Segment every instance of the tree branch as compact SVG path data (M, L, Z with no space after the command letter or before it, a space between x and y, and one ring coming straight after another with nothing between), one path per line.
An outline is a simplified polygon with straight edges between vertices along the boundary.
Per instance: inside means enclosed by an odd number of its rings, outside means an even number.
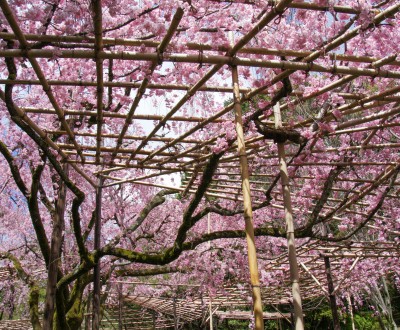
M29 197L30 193L25 183L22 178L17 165L14 158L11 153L8 149L6 145L1 141L0 142L0 151L3 155L9 165L10 170L12 174L14 180L17 186L23 195L27 198Z

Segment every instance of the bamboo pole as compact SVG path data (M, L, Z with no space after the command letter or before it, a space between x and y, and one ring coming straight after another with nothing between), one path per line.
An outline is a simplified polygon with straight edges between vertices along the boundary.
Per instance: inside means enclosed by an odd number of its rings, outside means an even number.
M300 264L305 271L309 274L314 281L324 293L327 297L329 296L327 291L326 290L320 282L311 272L306 265L302 262L300 262Z
M337 126L338 131L339 130L353 126L351 127L353 127L357 125L380 119L391 116L396 115L400 112L400 106L392 109L388 111L384 111L379 113L367 116L364 116L363 118L351 120Z
M71 150L76 150L75 146L71 144L61 144L61 143L57 145L61 148ZM80 144L81 150L91 150L93 151L98 150L96 146L85 145L81 145ZM101 152L115 152L116 148L114 147L100 147ZM196 158L204 155L202 154L189 154L185 156L191 158ZM121 148L119 150L120 153L128 153L128 155L131 151L131 149ZM143 150L139 151L141 152L137 152L140 154L147 155L151 153L153 151ZM169 156L172 154L168 152L163 152L158 155L160 156Z
M92 0L91 2L94 30L95 39L94 50L94 55L96 66L96 94L97 108L96 117L97 125L96 132L97 130L96 139L96 160L100 162L100 149L102 145L102 136L101 138L103 119L103 98L104 92L103 69L103 59L98 55L103 51L102 30L102 5L101 0Z
M306 57L302 59L303 64L312 65L312 63L307 63L314 61L320 56L326 53L358 35L360 31L360 27L358 27L353 30L343 35L342 34L338 36L333 40L327 44L325 44L315 51ZM149 155L147 159L154 157L159 152L163 151L168 148L173 146L177 143L184 139L214 120L225 114L233 109L233 104L231 103L214 115L206 119L201 124L197 125L164 146L153 152L153 154ZM278 75L267 84L261 87L252 90L241 98L241 103L247 101L256 95L259 94L269 87L280 81L295 71L287 69ZM378 24L385 19L388 15L392 15L399 10L400 4L390 7L381 13L375 16L373 23ZM181 102L183 98L169 114L171 116L182 106ZM207 81L202 78L197 85L203 85ZM156 127L150 135L154 134L159 128ZM196 84L193 91L197 92ZM255 27L260 29L260 23ZM233 56L235 54L228 54L229 56ZM210 70L206 75L211 74ZM236 50L236 48L232 48L232 50ZM143 145L148 142L146 141Z
M168 142L173 140L173 138L159 137L154 137L149 141ZM126 137L125 135L125 140L143 140L147 137L145 136L141 136L127 135ZM96 137L96 133L82 132L75 132L76 137L77 136ZM49 134L61 135L65 135L66 133L65 131L55 130L46 130L46 133ZM104 138L111 138L113 139L118 138L118 134L107 133L103 133L102 136ZM202 142L196 139L186 139L182 141L180 143L184 143L195 144Z
M71 140L74 144L83 162L84 158L82 155L78 144L75 139L74 134L69 125L66 121L63 111L59 105L45 76L39 64L35 58L31 56L28 49L30 48L28 43L22 31L19 26L17 21L11 9L6 1L0 1L0 6L3 12L3 13L15 34L19 42L22 49L23 57L27 57L31 65L43 88L43 90L46 94L50 102L56 111L59 120Z
M214 72L218 67L218 71L224 65L263 68L273 68L277 69L288 70L336 74L352 75L370 77L377 77L399 79L400 73L396 71L371 68L366 68L330 65L324 65L315 63L311 60L303 62L297 62L277 60L268 60L234 57L227 55L201 55L177 53L163 54L163 61L167 62L186 63L201 63L215 65ZM108 59L146 61L157 61L159 57L154 53L144 53L124 51L102 51L97 53L97 57L103 60ZM53 58L55 51L44 49L32 49L24 51L16 49L0 50L0 57L22 57L27 56L33 60L37 58ZM96 53L91 50L62 50L57 53L59 58L72 59L96 59ZM312 54L303 59L308 59ZM196 91L202 86L197 86ZM211 77L207 77L207 80Z
M83 116L96 116L98 112L94 111L69 109L65 109L64 112L65 115L76 116L82 115ZM36 108L25 107L20 109L28 113L43 114L56 115L56 111L54 109ZM146 120L161 120L164 116L156 115L142 114L132 115L129 119ZM204 120L204 118L200 117L174 116L169 119L172 121L195 122L200 122ZM127 119L128 115L123 113L105 112L103 115L104 118L116 118ZM228 120L219 119L214 122L219 123L225 122Z
M251 199L251 192L250 188L248 167L243 129L242 112L240 101L238 72L237 67L232 67L232 77L236 130L237 136L238 152L240 159L240 166L242 182L242 189L244 210L245 228L247 244L251 286L252 290L253 304L253 308L255 323L255 329L260 330L264 329L263 312L261 293L258 268L254 232Z
M347 294L347 298L348 308L350 316L351 323L352 327L352 330L356 330L355 325L353 311L353 303L352 305L350 294Z
M304 329L304 324L302 306L302 302L300 293L299 276L294 232L294 227L290 191L289 176L286 164L284 143L278 143L278 150L282 188L282 193L284 198L285 214L287 233L288 252L290 269L290 275L292 286L292 292L294 309L295 329L300 330ZM274 107L275 128L282 128L282 123L279 102Z
M245 35L226 53L226 57L233 58L239 50L245 46L249 41L257 35L260 30L261 30L274 19L282 13L293 0L282 0L274 6L274 10L270 12L260 19L256 25ZM220 62L215 64L212 68L208 70L206 74L194 85L190 89L185 95L158 124L149 135L149 139L162 127L163 127L168 119L173 115L210 79L221 69L224 64ZM154 157L157 153L165 150L191 134L191 130L190 130L180 137L160 148L147 157L145 161ZM203 63L202 56L197 58L197 63ZM145 139L142 144L139 145L138 149L142 148L147 142ZM129 161L135 156L134 152ZM199 124L201 125L205 125L206 120L204 123ZM232 109L233 105L229 108Z
M92 81L74 80L48 80L48 84L51 86L75 86L96 87L97 83ZM192 86L177 84L150 83L147 85L147 89L165 90L188 91ZM136 82L112 81L104 81L104 87L129 88L139 88L141 84ZM40 85L40 80L28 80L20 79L16 80L0 79L0 84L11 85L27 85L31 86ZM201 92L228 93L231 93L231 88L223 86L203 86L199 88L200 93ZM239 92L244 93L248 92L252 89L246 88L241 88ZM297 95L295 91L292 95Z
M99 259L94 268L93 291L93 309L92 330L100 330L101 312L100 300L101 292L101 268L100 261ZM96 191L96 218L94 232L94 250L99 250L101 246L101 231L102 201L103 177L99 177L98 181L98 185Z
M60 155L64 161L69 162L70 160L67 155L63 152L61 148L49 138L46 132L45 132L34 122L14 103L14 108L17 113L18 117L19 117L29 126L30 126L35 133L39 135L39 137L43 139L49 147L53 148ZM96 187L96 185L90 177L81 169L75 164L72 164L73 169L85 179L91 186ZM4 92L0 89L0 97L4 102L6 101Z
M119 330L123 330L122 313L123 315L123 284L121 283L119 283L118 288L118 318Z
M332 315L334 330L341 330L338 312L337 308L336 297L334 291L334 287L331 270L330 261L328 257L324 257L324 259L326 274L328 286L329 298Z
M142 98L146 91L150 78L157 66L159 66L164 60L164 52L171 40L183 16L183 8L177 8L173 18L170 26L165 36L161 42L157 47L156 52L156 58L152 62L150 67L139 88L131 106L122 129L120 135L117 140L116 146L116 150L111 154L111 160L117 155L118 151L122 144L125 135L132 121L132 118ZM127 164L130 162L128 160Z
M339 107L335 110L338 110L344 115L352 114L356 112L363 111L372 107L383 105L387 104L389 102L383 103L379 102L373 102L381 98L400 92L400 86L397 86L390 89L385 90L377 94L365 97L349 104L346 104ZM302 127L313 122L312 118L305 120L300 123L296 124L296 127ZM331 112L324 118L334 119L332 112Z
M212 301L210 293L209 294L209 330L213 330L213 314L212 305ZM208 213L207 218L207 233L210 234L211 232L211 213ZM208 243L208 247L210 250L211 246L211 241L209 241ZM210 262L211 264L211 259Z
M360 259L360 258L358 255L348 271L344 275L342 279L334 288L332 292L332 294L335 294L337 292L341 285L350 274L355 267L358 262ZM325 255L324 257L329 257Z
M346 76L328 85L313 93L306 96L301 91L294 91L288 95L290 96L299 97L301 101L320 95L336 88L354 79L349 78L356 78L356 76ZM63 80L49 80L47 81L50 86L75 86L96 87L97 82L80 80ZM149 83L146 89L155 90L153 89L180 91L188 91L191 86L179 84L158 83ZM14 80L4 79L0 79L0 84L9 85L23 85L32 86L41 85L40 80L28 79L18 79ZM139 88L141 84L136 82L116 81L104 81L103 83L104 87L129 88ZM231 88L223 86L202 86L198 92L227 93L231 93ZM337 94L345 99L354 100L359 100L367 96L366 94L352 93L345 93L339 92ZM382 98L382 100L393 101L400 101L400 96L387 96ZM247 93L253 90L249 88L240 88L240 93ZM269 91L263 91L259 94L269 95ZM281 108L286 110L288 104L282 104ZM295 103L289 103L292 105Z
M293 106L312 98L316 97L325 93L331 91L336 88L350 82L358 77L357 75L347 75L334 82L329 84L318 90L306 96L302 96L295 100L287 103L280 108L286 109L290 106ZM393 94L397 92L396 87L391 89L387 90L380 94L379 94L372 99L376 100L380 97L385 97L385 96ZM378 69L386 63L383 61L374 61L371 65L374 69ZM363 104L371 100L365 96L362 98L357 98L359 103L364 98ZM352 104L346 106L350 107L354 106L354 103L350 103Z
M90 301L91 303L91 294L90 289L88 289L87 304L86 309L85 320L85 324L84 329L86 330L90 330L90 316L92 315L91 310Z

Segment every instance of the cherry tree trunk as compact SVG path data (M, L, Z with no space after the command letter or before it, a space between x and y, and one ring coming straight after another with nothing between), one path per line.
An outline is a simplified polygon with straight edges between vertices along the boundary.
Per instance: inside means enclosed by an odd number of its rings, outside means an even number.
M51 240L49 264L48 269L48 277L44 310L43 323L43 330L49 330L53 329L53 321L55 309L56 289L58 274L58 269L60 262L63 239L63 235L65 224L64 216L67 191L66 186L62 180L58 178L59 182L58 193L56 204L56 211L53 220L53 228ZM68 175L68 164L64 164L63 169Z

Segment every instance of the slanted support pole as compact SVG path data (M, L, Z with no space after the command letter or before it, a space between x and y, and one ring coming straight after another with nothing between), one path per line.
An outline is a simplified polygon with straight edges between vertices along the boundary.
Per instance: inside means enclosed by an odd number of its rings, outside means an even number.
M100 296L101 290L100 267L100 259L94 267L93 307L93 315L92 330L98 330L100 327ZM98 186L96 190L96 219L94 231L94 249L99 250L101 246L100 242L101 238L101 220L102 212L101 214L102 200L103 179L101 176L98 181Z
M255 324L255 329L260 330L264 329L263 311L260 286L257 260L254 233L253 219L251 199L247 158L246 154L242 117L242 111L240 103L240 96L238 78L238 71L236 66L232 66L233 94L234 100L235 122L237 135L238 153L240 160L240 164L242 185L242 189L244 209L245 228L248 251L248 255L250 275L250 280L252 291L253 304Z
M285 156L285 151L284 142L277 142L280 172L283 200L284 198L284 207L286 226L289 263L290 269L290 277L292 286L292 290L294 313L294 329L299 330L304 330L304 325L301 295L300 296L299 275L295 242L293 216L290 193L289 176ZM275 128L282 128L282 122L279 102L274 107Z
M335 293L334 291L334 287L331 269L329 257L324 257L325 270L326 272L328 288L330 305L332 313L332 315L334 330L340 330L340 324L337 306Z

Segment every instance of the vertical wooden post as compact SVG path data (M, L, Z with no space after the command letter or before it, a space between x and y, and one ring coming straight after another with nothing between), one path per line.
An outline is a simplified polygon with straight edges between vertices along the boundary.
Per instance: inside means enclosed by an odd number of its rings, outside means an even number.
M355 327L354 317L353 310L353 306L350 295L348 294L347 296L348 308L350 316L351 323L352 327L352 330L356 330Z
M173 300L173 306L174 322L174 329L176 330L178 329L177 314L176 301L176 297L174 297Z
M329 297L331 310L332 311L332 315L334 330L340 330L340 324L338 312L337 307L336 299L334 291L334 287L329 257L324 256L324 261L327 280Z
M290 303L290 329L294 330L295 328L294 310L293 305L294 304Z
M304 330L304 325L301 295L300 296L299 276L295 242L293 216L290 192L289 178L285 156L285 150L284 143L278 143L278 152L283 199L284 199L284 208L286 225L287 235L288 252L290 271L290 278L291 278L295 325L295 330ZM275 128L282 128L282 122L279 102L274 107Z
M154 311L152 311L152 324L153 330L157 329L156 328L156 312Z
M211 296L209 296L209 329L212 330L213 330L213 316L212 305Z
M119 326L119 330L123 330L122 315L122 310L123 306L122 299L122 283L119 283L118 288L119 301L118 308L118 312Z
M93 315L92 330L98 330L100 327L100 293L101 289L100 276L100 259L94 267L94 276L93 299ZM94 231L94 249L96 250L100 249L101 231L101 215L102 195L102 191L103 179L101 176L98 181L98 185L96 191L96 219Z
M240 103L240 96L238 78L238 71L236 66L232 66L233 94L234 101L235 123L237 135L238 153L240 159L240 163L242 186L242 190L244 209L245 228L248 251L248 256L250 275L250 281L252 289L253 306L255 322L255 329L260 330L264 329L263 311L259 278L257 259L254 235L253 218L249 179L248 166L243 129L242 115L242 111Z
M90 290L88 290L87 305L85 321L85 330L89 330L90 328L90 318L91 312L90 314L90 309L91 295Z
M212 330L213 330L213 320L212 305L211 296L209 292L209 329ZM208 213L208 226L207 231L209 235L211 231L211 215L212 214ZM209 241L208 244L209 250L211 247L211 241ZM211 260L210 261L211 263Z

